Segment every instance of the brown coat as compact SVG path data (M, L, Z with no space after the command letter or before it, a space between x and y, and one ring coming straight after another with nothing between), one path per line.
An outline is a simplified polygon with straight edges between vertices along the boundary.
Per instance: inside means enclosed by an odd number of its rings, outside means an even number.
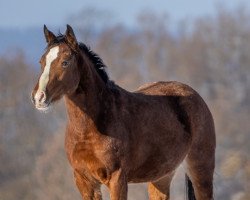
M185 160L187 164L187 173L193 183L195 196L199 200L208 200L213 198L213 180L215 145L215 134L212 116L207 106L198 93L188 86L177 82L159 82L146 85L135 92L129 92L121 88L108 79L103 70L102 62L95 53L83 46L77 44L72 28L68 26L65 36L56 37L45 28L45 36L49 44L48 50L59 45L59 53L51 66L54 70L50 71L50 77L45 94L37 95L43 99L46 94L46 100L39 102L39 98L34 100L36 105L48 105L64 96L68 115L68 121L65 140L65 146L68 158L73 169L77 185L84 199L101 199L100 185L105 184L110 190L111 200L127 200L127 183L149 182L149 193L150 199L169 199L169 187L176 168ZM59 66L66 54L71 56L70 67L62 70ZM33 91L33 99L39 88L38 83ZM57 77L61 77L60 82Z

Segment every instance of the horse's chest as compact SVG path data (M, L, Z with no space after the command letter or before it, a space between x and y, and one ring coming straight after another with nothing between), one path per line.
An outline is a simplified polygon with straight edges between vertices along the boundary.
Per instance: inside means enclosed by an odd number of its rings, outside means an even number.
M86 142L78 142L73 146L69 149L70 158L70 162L73 168L81 171L82 170L86 171L86 170L95 178L101 182L104 183L108 182L111 172L113 169L115 164L114 163L114 159L112 158L112 154L108 153L110 152L108 148L104 148L103 145L95 144L91 143L93 142L88 142L84 141Z
M72 157L74 165L78 165L77 166L80 164L81 165L100 165L100 161L101 162L98 154L103 154L99 151L95 149L99 149L97 148L87 144L77 143L73 149L72 150Z

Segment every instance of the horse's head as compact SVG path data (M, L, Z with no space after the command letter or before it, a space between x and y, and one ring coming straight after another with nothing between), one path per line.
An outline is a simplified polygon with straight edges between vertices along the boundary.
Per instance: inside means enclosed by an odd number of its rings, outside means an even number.
M80 74L77 63L77 56L79 52L79 46L73 31L71 27L67 24L67 29L64 35L56 36L44 26L44 33L48 46L46 52L42 56L40 61L41 67L41 74L38 81L33 90L31 96L32 100L34 104L37 109L43 111L47 111L50 105L54 102L62 98L62 96L66 94L70 94L74 92L78 86L80 79Z

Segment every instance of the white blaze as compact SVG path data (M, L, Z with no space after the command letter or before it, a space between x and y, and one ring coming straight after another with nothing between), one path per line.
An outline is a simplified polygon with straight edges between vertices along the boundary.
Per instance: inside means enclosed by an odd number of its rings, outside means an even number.
M39 86L35 96L35 99L39 99L40 97L41 92L45 92L47 84L48 84L49 80L49 76L51 64L57 57L58 56L59 48L58 46L51 48L47 55L46 56L46 64L43 72L39 80Z

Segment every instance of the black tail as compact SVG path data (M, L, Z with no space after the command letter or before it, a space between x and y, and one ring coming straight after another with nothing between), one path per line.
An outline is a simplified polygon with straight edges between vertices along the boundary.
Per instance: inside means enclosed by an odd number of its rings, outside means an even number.
M185 175L186 189L187 200L196 200L194 192L193 186L191 181L187 175L186 173Z

